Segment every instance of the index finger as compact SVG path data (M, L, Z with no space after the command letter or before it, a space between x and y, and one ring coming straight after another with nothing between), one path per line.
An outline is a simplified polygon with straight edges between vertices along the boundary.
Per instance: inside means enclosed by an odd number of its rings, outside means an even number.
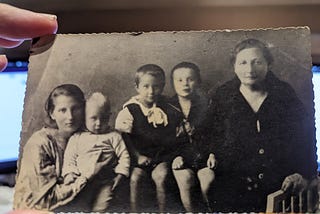
M52 34L56 33L58 26L57 21L57 17L54 15L50 15L46 14L38 13L14 7L6 4L0 3L0 36L1 38L14 41L17 40L32 39L30 38L38 37L43 35Z

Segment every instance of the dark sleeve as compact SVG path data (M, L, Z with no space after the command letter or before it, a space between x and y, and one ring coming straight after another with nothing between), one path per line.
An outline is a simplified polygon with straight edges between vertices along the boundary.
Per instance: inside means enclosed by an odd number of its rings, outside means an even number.
M281 90L286 93L280 98L285 100L284 105L286 105L287 121L287 131L290 138L290 145L288 145L291 149L291 154L288 158L292 165L293 170L299 173L305 177L309 179L314 178L317 174L317 164L316 147L315 128L315 124L313 112L309 113L306 111L304 106L295 93L293 89L289 85L285 85L285 87Z
M137 152L135 148L134 147L133 143L131 139L130 133L126 133L125 132L121 133L123 139L126 146L128 150L131 162L132 163L136 163L137 161Z
M225 92L221 90L217 90L217 92L210 98L207 111L204 120L199 129L200 135L202 139L201 140L203 143L205 150L208 154L212 153L216 155L218 147L223 142L221 142L224 137L224 132L223 119L225 114L222 100L221 93L225 93Z
M170 103L174 102L171 100L172 98L167 100L166 111L166 113L168 117L168 124L166 138L166 143L167 151L171 151L168 153L167 159L168 157L169 161L173 161L174 158L180 155L181 155L181 147L176 136L176 130L179 124L179 120L178 116L177 111L173 105Z

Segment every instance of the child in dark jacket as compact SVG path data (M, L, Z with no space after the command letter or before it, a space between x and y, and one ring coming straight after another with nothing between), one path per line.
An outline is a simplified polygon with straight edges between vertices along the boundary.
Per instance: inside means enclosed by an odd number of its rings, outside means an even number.
M171 107L170 112L170 118L173 118L172 122L175 124L176 130L176 142L178 146L175 157L172 164L173 173L179 188L181 200L186 211L191 212L200 211L201 207L196 207L196 195L192 192L198 183L200 183L202 196L208 209L203 211L212 211L209 204L208 193L215 177L214 171L213 170L216 164L215 158L208 144L200 132L201 127L206 115L208 103L205 98L201 97L197 92L201 82L200 74L200 70L197 65L189 62L183 62L178 64L172 69L171 76L172 83L176 94L169 102Z

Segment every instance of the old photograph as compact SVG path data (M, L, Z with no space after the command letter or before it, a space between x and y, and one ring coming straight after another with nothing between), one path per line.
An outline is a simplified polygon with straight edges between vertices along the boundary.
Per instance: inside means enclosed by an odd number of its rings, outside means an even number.
M306 27L276 29L173 32L91 34L59 34L33 39L24 107L14 205L14 209L35 209L59 212L265 212L289 212L316 211L317 193L314 180L317 174L313 91L311 65L310 30Z

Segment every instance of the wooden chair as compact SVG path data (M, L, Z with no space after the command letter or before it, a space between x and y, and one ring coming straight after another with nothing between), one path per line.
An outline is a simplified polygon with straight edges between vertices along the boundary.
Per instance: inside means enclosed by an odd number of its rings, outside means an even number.
M319 204L318 185L319 179L317 178L309 182L308 186L302 191L294 195L290 194L289 192L285 192L281 190L275 192L268 195L266 213L302 213L309 212L313 213L319 210Z

